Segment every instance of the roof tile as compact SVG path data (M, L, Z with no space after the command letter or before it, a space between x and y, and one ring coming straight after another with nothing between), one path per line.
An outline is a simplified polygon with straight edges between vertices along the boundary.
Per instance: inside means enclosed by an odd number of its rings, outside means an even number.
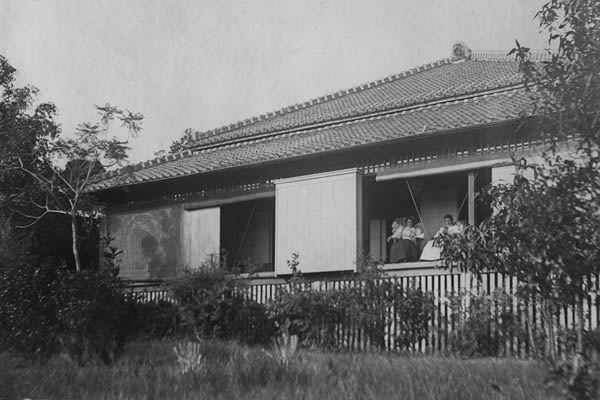
M463 100L423 106L419 108L347 122L259 139L235 145L229 145L198 151L189 156L163 158L154 165L117 176L110 174L91 186L89 190L96 191L112 187L210 172L218 170L245 166L302 156L395 140L412 135L425 135L445 130L486 124L497 121L516 119L531 105L530 96L523 90L510 90Z
M233 125L208 132L193 145L198 147L216 145L225 141L242 139L250 136L270 133L282 129L291 129L371 112L377 112L435 100L519 84L522 80L518 68L518 63L499 53L489 53L479 54L475 53L471 60L453 64L447 59L425 65L421 67L349 89L344 90L267 114L266 118L243 126Z

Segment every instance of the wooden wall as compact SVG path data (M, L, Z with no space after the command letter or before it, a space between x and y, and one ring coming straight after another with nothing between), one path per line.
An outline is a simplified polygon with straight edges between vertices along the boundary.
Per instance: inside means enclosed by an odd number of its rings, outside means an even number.
M142 280L168 278L174 276L181 257L180 234L182 208L180 204L166 207L133 211L109 212L107 220L107 229L110 236L114 237L114 245L123 252L120 257L120 276L125 279Z
M454 187L441 190L427 191L422 192L420 208L421 215L428 239L431 239L444 223L444 215L451 214L453 218L457 218L457 191Z
M311 175L276 181L275 273L280 274L289 274L290 270L287 264L293 253L298 253L301 272L323 272L355 269L360 232L361 210L359 206L361 202L361 177L355 169Z

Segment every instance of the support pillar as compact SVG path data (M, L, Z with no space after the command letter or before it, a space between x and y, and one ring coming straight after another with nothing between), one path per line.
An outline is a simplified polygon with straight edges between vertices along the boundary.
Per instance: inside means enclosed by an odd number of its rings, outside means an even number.
M468 224L474 227L475 223L475 171L469 171L468 174Z

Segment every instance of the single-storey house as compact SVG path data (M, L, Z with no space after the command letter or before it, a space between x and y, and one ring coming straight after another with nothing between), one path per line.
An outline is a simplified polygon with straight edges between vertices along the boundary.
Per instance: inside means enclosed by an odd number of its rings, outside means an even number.
M289 262L296 253L302 273L334 273L354 271L365 256L388 262L385 268L397 270L431 268L435 263L425 262L389 264L389 228L396 218L412 217L422 225L426 238L431 238L442 224L446 213L473 225L490 211L476 208L473 195L481 186L509 177L512 172L510 153L525 154L537 148L521 118L532 110L530 94L525 90L517 61L503 53L472 53L465 45L456 44L449 58L206 132L196 134L192 144L184 151L137 164L128 170L107 172L90 188L106 206L105 228L122 251L121 277L133 280L172 278L183 267L195 268L210 260L259 271L259 276L289 276Z

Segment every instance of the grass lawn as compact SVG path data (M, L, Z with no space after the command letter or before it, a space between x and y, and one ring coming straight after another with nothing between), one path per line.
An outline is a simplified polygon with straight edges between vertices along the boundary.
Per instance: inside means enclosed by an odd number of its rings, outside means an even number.
M286 365L265 350L218 342L205 342L197 346L201 358L196 372L183 372L173 349L176 344L170 342L132 343L121 358L110 367L94 361L79 366L64 358L56 357L45 363L36 363L24 360L8 353L0 354L0 399L292 399L547 399L542 382L546 373L543 366L532 362L504 359L486 359L464 360L454 358L418 357L405 357L382 354L329 354L301 351Z

